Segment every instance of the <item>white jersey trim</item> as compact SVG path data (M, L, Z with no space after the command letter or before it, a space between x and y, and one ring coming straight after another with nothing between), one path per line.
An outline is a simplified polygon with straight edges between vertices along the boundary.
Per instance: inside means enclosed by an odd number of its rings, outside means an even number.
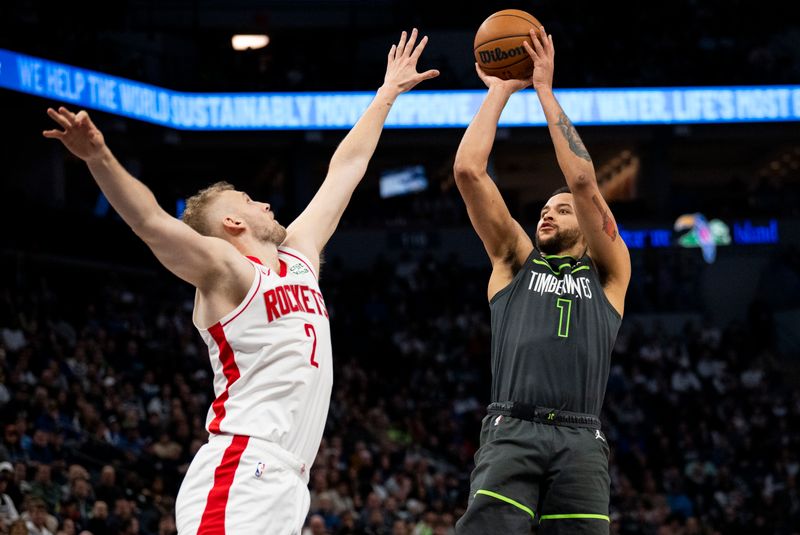
M278 246L278 252L294 257L305 265L313 275L315 279L320 280L310 261L304 254L297 250L292 248L283 246Z
M253 261L248 259L253 266L255 272L252 284L248 292L239 305L208 328L203 328L198 325L196 319L195 314L192 315L192 321L195 327L202 332L208 332L210 328L217 324L221 324L223 327L229 323L239 315L252 301L256 295L262 281L262 273L258 266ZM195 302L195 312L197 309L197 304L198 298L196 293Z

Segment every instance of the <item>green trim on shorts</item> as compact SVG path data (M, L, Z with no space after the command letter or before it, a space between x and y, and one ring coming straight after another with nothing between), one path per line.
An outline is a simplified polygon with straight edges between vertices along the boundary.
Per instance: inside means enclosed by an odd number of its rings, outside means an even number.
M542 520L549 520L572 519L596 519L605 520L610 522L610 518L606 515L594 514L555 514L553 515L542 515L540 518L540 524Z
M512 499L492 491L481 489L475 492L475 496L481 494L492 497L505 502L514 506L524 511L530 515L534 520L535 516L534 511L528 507Z

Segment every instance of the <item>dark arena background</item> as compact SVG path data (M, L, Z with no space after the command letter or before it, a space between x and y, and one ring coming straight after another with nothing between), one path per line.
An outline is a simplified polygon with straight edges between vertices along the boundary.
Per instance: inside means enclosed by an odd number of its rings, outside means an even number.
M311 505L304 534L451 535L468 502L469 478L490 393L489 316L486 293L490 265L453 180L454 152L485 91L473 68L472 39L482 20L501 8L525 9L543 22L556 41L555 86L593 158L599 181L631 252L633 272L622 326L615 345L601 420L611 448L611 534L800 534L800 24L789 3L676 0L669 2L437 2L377 0L39 2L10 0L0 4L0 220L0 534L173 534L175 496L193 455L207 439L205 416L214 397L207 348L191 323L194 289L167 272L108 205L84 164L40 132L51 127L47 106L87 109L123 165L153 190L163 208L177 215L185 199L211 182L226 180L271 205L284 225L298 215L321 183L334 150L383 79L387 51L402 30L416 27L430 38L420 69L438 68L442 74L411 92L408 111L391 116L367 172L326 251L320 282L330 312L334 354L334 386L324 438L310 476ZM548 194L564 183L542 115L520 100L499 130L489 168L512 213L531 234ZM233 50L233 34L267 34L270 43L259 49ZM245 93L252 107L224 108Z

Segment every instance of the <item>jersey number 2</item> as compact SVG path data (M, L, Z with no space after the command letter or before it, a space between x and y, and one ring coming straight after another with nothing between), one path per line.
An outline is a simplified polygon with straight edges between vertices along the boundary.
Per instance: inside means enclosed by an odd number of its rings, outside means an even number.
M572 301L568 299L560 298L556 301L556 305L560 312L559 315L558 336L566 338L569 334L569 326L571 313Z
M313 339L312 349L310 358L310 362L313 367L319 368L319 364L315 359L315 355L317 342L317 338L315 330L313 324L305 324L305 332L307 336Z

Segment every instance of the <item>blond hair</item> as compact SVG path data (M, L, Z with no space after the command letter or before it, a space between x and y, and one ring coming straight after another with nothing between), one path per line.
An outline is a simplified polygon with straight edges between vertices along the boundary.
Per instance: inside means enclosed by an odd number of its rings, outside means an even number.
M216 234L208 218L208 208L212 202L221 192L235 189L233 185L225 181L221 181L215 183L208 187L201 190L187 200L185 208L182 217L183 222L201 234L207 236L212 236Z

